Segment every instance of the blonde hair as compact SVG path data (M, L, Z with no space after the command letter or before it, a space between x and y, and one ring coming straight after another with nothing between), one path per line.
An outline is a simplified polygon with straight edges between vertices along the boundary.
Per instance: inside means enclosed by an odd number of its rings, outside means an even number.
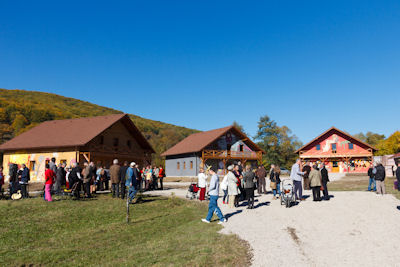
M281 170L280 172L280 167L277 165L276 164L274 169L275 173L276 173L280 174Z

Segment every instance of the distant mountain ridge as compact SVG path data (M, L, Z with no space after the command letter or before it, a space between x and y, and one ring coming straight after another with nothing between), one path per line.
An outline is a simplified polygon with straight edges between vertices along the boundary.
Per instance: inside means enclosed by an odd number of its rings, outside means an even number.
M44 121L50 120L97 116L121 113L124 113L121 111L101 106L84 101L55 94L35 91L16 90L0 89L0 143L1 143L35 126ZM199 131L158 121L147 119L131 114L129 115L135 124L142 132L156 151L154 158L155 164L161 164L161 159L160 154L168 149L191 134Z

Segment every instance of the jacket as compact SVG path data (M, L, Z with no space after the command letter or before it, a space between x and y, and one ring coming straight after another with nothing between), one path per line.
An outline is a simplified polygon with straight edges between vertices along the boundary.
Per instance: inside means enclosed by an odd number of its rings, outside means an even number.
M309 175L310 185L312 187L317 187L321 186L321 184L322 176L320 171L313 169L312 169Z
M124 183L125 182L125 178L128 167L129 166L122 166L121 168L120 166L119 179L120 177L120 182Z
M300 171L300 167L299 164L296 163L292 165L291 171L290 178L295 181L302 181L302 175L305 173Z
M89 183L91 179L90 174L91 169L90 166L86 166L83 170L83 182L85 183Z
M207 180L206 182L207 178L206 175L203 173L199 173L198 176L198 187L203 188L205 188L207 185Z
M400 180L400 167L397 167L396 172L396 176L397 180Z
M373 169L371 166L368 170L368 175L371 179L374 178L375 174L373 173Z
M212 196L219 196L219 179L217 175L215 173L211 178L209 190L209 195Z
M30 178L30 172L28 168L26 167L25 167L22 172L21 177L21 183L23 184L27 184L29 182Z
M130 186L132 185L133 188L136 188L137 184L137 182L135 174L134 169L130 167L129 166L126 172L126 179L125 186L131 187Z
M56 182L61 185L65 185L65 181L66 173L64 168L60 167L59 167L56 172Z
M110 179L112 184L116 184L120 182L120 171L121 167L117 164L113 164L110 168Z
M325 167L321 169L322 183L326 183L329 182L329 178L327 169Z
M386 172L385 174L385 169L382 164L379 164L373 171L375 174L375 180L379 181L383 181L385 180Z
M228 195L238 195L238 192L237 179L233 172L231 171L229 171L227 175L228 185Z
M225 175L221 183L221 189L223 190L227 190L228 188L228 177L229 176Z
M243 174L244 187L245 189L249 189L254 188L254 184L255 174L253 171L245 171Z
M256 176L259 178L265 178L267 174L267 173L263 165L262 167L258 168L256 172Z

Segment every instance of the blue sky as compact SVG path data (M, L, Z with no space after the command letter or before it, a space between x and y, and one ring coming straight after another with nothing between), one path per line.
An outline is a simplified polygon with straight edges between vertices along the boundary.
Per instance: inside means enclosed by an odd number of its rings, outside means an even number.
M145 117L201 130L213 129L229 125L235 120L244 126L247 132L255 135L259 117L267 114L280 125L286 125L305 143L333 125L350 133L372 131L388 135L399 129L400 71L400 1L159 1L4 1L0 1L0 88L35 90L55 93L88 101Z

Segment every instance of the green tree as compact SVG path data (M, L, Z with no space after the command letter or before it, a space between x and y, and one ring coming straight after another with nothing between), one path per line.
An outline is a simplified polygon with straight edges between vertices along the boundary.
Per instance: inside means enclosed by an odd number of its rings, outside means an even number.
M266 151L266 153L264 156L264 164L268 165L273 164L277 164L281 166L285 166L287 169L294 162L297 156L294 152L302 145L296 136L291 134L291 130L286 126L278 126L276 122L266 115L261 117L258 123L258 131L255 138L258 142L258 145Z
M244 129L244 127L240 124L237 122L235 121L231 124L234 126L238 129L243 133L246 135L248 135Z
M362 141L367 143L370 145L375 146L385 139L385 135L380 135L382 134L375 133L368 131L366 134L362 133L355 134L354 136Z

